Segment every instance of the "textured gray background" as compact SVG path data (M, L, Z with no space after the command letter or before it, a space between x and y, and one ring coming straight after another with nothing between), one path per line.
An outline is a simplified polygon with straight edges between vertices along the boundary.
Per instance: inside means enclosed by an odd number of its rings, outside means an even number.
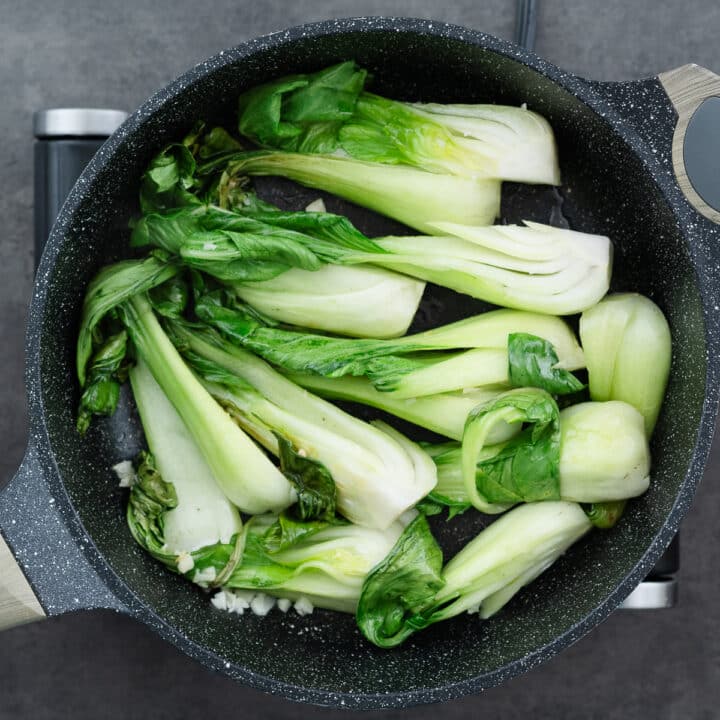
M293 3L221 0L210 3L175 0L96 2L89 0L0 0L0 219L0 364L4 381L0 388L0 486L20 462L26 436L22 341L32 273L32 153L30 129L31 111L42 107L82 105L133 108L154 91L199 60L247 38L311 20L356 15L401 15L433 18L463 24L508 38L513 34L513 0L479 0L439 4L429 0L328 2L297 0ZM618 614L558 658L503 687L442 706L373 714L379 718L472 717L525 718L716 718L720 701L720 577L717 573L720 531L716 516L720 493L714 478L720 466L720 445L716 444L706 478L693 509L684 523L680 606L671 612ZM0 635L0 718L192 718L230 712L244 718L331 717L332 711L305 708L240 687L220 676L211 675L135 623L106 612L68 616ZM559 65L594 79L632 79L695 61L720 73L720 4L715 0L634 1L542 0L537 52Z

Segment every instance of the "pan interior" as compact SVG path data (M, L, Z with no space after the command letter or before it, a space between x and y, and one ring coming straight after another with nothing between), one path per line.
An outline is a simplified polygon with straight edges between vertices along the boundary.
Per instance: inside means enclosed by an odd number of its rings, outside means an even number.
M52 275L42 332L42 391L51 446L64 484L87 531L112 568L140 600L185 638L201 656L206 649L219 657L229 672L248 678L250 673L312 691L379 694L436 688L489 674L540 649L577 624L612 592L643 555L668 516L691 462L704 398L705 345L701 303L685 242L651 177L604 121L573 95L521 62L460 40L414 32L349 32L256 46L249 55L228 53L225 61L201 70L174 98L152 105L141 128L130 134L91 183L79 208L63 226L65 241ZM73 431L78 394L74 379L73 354L80 306L86 283L101 265L127 255L127 220L136 212L138 179L149 158L167 142L179 138L200 116L232 126L235 98L243 89L290 72L313 70L352 57L375 73L375 91L397 98L427 101L526 103L549 118L557 134L564 180L562 213L576 230L608 234L616 244L614 290L636 290L651 297L665 310L673 332L676 353L666 403L653 441L654 480L649 492L631 505L619 527L609 532L595 531L488 623L466 616L425 631L391 653L374 649L361 639L352 617L320 611L304 618L275 611L265 618L232 616L212 610L204 593L166 572L135 546L124 524L124 498L109 467L138 449L142 434L129 400L115 418L97 424L83 441ZM483 309L482 304L438 288L429 288L414 329L451 321ZM504 189L505 219L548 221L556 199L548 189L509 186ZM470 512L448 525L434 523L448 555L474 536L481 525L478 515ZM284 206L298 208L319 195L285 182L265 181L261 191ZM347 214L370 234L384 234L397 228L379 217L331 198L329 209Z

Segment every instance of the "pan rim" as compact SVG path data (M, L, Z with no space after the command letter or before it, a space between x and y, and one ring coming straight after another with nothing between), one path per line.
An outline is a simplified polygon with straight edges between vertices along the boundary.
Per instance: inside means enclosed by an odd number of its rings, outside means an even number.
M594 628L616 608L655 563L673 537L691 501L705 465L714 428L718 396L717 369L707 362L705 399L696 437L695 451L667 520L638 562L608 596L595 609L548 644L521 658L493 671L445 686L384 693L341 693L319 688L307 689L230 664L212 650L189 639L145 604L116 572L95 545L65 489L52 449L45 418L40 357L42 328L49 286L57 260L64 248L67 229L99 173L108 165L123 144L129 142L148 120L189 87L226 65L245 60L257 53L301 40L341 34L383 31L435 36L481 48L524 64L571 93L603 119L640 160L679 223L689 210L672 176L660 171L662 166L632 126L628 126L592 83L562 70L533 54L508 42L465 27L429 20L406 18L359 17L310 23L260 37L219 53L192 68L144 102L98 152L79 179L62 208L51 234L38 270L30 310L26 343L26 376L32 433L45 466L52 469L47 481L59 511L85 556L132 616L143 621L184 652L205 664L253 687L294 700L329 706L362 709L400 707L447 700L490 688L552 657ZM711 310L718 300L711 285L703 280L698 271L698 260L693 253L693 233L681 225L680 229L690 253L703 308L706 347L713 342Z

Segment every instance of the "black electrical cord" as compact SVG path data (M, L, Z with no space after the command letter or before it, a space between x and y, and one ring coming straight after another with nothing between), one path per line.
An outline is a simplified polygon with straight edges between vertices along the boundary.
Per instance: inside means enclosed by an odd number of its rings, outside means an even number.
M538 0L517 0L516 24L515 29L515 42L522 47L530 51L534 50L535 44L537 24Z

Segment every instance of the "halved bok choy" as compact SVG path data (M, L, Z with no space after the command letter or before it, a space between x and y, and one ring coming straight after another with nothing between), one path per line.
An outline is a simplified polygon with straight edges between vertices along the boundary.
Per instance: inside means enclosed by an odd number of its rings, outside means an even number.
M149 451L141 454L130 489L127 513L128 525L135 540L154 557L172 569L201 584L223 583L242 558L243 546L242 524L239 511L227 498L218 485L211 470L182 420L155 380L143 360L139 359L129 373L133 394L140 416Z
M501 182L491 179L480 179L428 172L407 165L387 165L335 155L314 155L283 151L260 150L239 152L233 155L209 160L199 166L199 173L207 175L220 174L231 179L246 176L281 176L311 188L328 191L344 199L394 219L419 231L433 233L433 222L446 221L469 225L490 225L500 214Z
M534 417L532 431L524 430L506 443L493 443L492 438L479 442L471 439L477 425L483 418L493 424L501 421L503 430L510 423L511 417L499 417L500 404L491 400L480 408L469 422L468 436L462 445L451 443L424 446L433 458L438 470L438 483L431 496L432 501L461 511L472 506L483 512L502 512L509 504L558 499L582 503L599 504L626 500L643 494L649 487L650 453L640 413L627 403L618 401L581 403L565 408L557 414L548 399L539 392L536 396L536 408L520 406L526 395L537 392L529 389L506 396L506 401L517 414L518 422Z
M285 212L254 200L231 211L212 206L182 208L172 213L146 215L134 229L134 243L155 245L178 255L184 264L232 284L273 280L292 268L315 272L325 264L385 267L505 307L557 315L570 315L596 304L608 291L612 261L612 247L609 238L530 222L521 225L484 227L434 220L431 231L442 237L404 236L368 239L345 219L325 212Z
M272 453L283 459L283 454L304 457L322 464L330 473L337 489L337 510L354 523L374 528L386 529L404 512L412 507L433 488L436 482L436 471L431 459L416 445L408 440L399 442L397 437L350 415L324 400L300 388L273 369L261 359L242 349L233 346L212 330L193 327L179 321L169 321L168 325L172 338L208 391L243 428Z
M355 612L365 578L388 554L404 529L405 523L399 519L383 530L364 527L337 520L332 522L299 522L284 514L278 517L270 515L254 516L246 525L242 560L224 583L225 588L261 591L275 597L297 600L303 598L310 601L313 606L351 613Z
M443 554L431 533L426 519L422 514L408 525L388 556L366 579L356 613L357 623L364 636L375 645L385 648L398 646L413 634L433 624L466 612L479 614L482 619L490 618L509 602L515 594L550 567L568 548L592 528L590 520L578 504L560 501L524 504L508 512L483 530L443 567Z
M514 384L537 384L559 394L574 392L583 387L568 371L584 367L582 351L571 329L559 318L520 311L497 310L413 335L388 340L336 338L269 326L253 312L223 293L213 292L199 297L194 310L203 321L217 330L232 344L244 347L286 371L336 378L346 375L367 376L375 389L398 399L416 398L472 388Z
M410 103L392 100L365 91L367 72L350 60L314 73L281 78L256 87L240 95L238 127L240 134L265 147L305 153L335 153L388 166L410 165L432 173L474 178L480 177L535 183L559 184L560 176L553 132L547 120L526 108L484 104L473 105L465 104Z

